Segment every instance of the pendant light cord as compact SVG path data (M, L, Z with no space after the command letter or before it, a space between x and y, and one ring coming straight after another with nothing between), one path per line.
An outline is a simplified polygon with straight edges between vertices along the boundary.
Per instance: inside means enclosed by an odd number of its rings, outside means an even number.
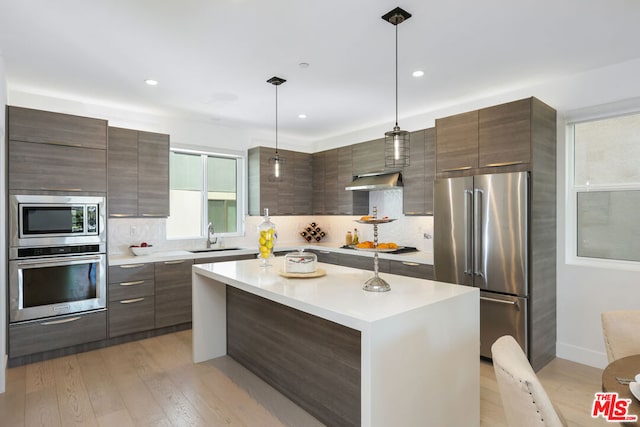
M396 110L395 114L396 118L395 125L397 128L398 124L398 25L395 25L395 81L395 92L396 90L395 96Z
M275 85L276 90L275 103L275 108L276 112L275 116L276 132L276 148L275 152L277 156L278 152L278 85Z

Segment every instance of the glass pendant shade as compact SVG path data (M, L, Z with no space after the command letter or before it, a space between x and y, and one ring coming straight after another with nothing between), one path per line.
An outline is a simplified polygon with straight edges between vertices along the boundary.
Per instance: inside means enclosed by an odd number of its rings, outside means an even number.
M401 168L409 165L410 149L410 132L402 130L396 125L393 130L385 133L385 168Z
M395 117L396 121L393 130L385 133L385 168L401 168L409 166L410 156L410 132L401 130L398 124L398 25L411 17L411 14L398 7L383 15L382 19L390 23L395 26L395 102Z
M278 86L287 81L283 79L275 76L266 81L275 86L275 152L274 156L269 158L269 167L272 172L268 175L272 181L280 180L283 175L285 159L281 157L278 152Z
M273 156L269 158L268 163L269 171L270 171L269 175L272 180L278 180L282 178L285 168L285 160L277 151Z

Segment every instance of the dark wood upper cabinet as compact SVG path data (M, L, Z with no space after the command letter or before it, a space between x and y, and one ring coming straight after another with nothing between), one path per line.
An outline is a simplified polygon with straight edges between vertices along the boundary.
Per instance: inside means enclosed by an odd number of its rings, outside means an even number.
M531 153L531 138L532 98L528 98L479 110L479 167L495 167L530 163Z
M291 152L293 159L293 165L291 169L294 177L291 181L293 182L293 215L307 215L311 213L313 190L312 159L312 155L308 153L295 152Z
M335 149L325 151L324 166L324 214L334 215L338 213L338 150Z
M478 167L478 111L473 111L442 118L436 120L436 171L439 173L474 169Z
M379 172L384 170L385 168L384 138L374 140L360 143L353 145L352 155L353 175L358 175L373 172Z
M169 135L110 127L108 147L108 207L110 216L121 217L168 217L170 212L169 199Z
M138 216L138 131L109 127L108 150L108 209L110 215L134 216Z
M23 190L38 191L91 192L106 193L106 150L50 144L33 143L17 141L9 141L8 182L8 188L13 191Z
M410 142L410 165L403 169L403 213L406 215L433 215L433 183L435 176L435 128L431 128L423 130L412 132Z
M8 140L37 143L42 143L99 149L106 149L107 135L107 121L99 119L78 116L11 106L8 110Z
M288 150L278 150L280 156L283 160L280 179L275 179L273 168L269 161L275 154L275 149L266 147L256 147L250 149L248 153L248 163L249 215L262 215L265 208L269 209L269 215L303 215L311 213L312 199L312 155Z
M96 119L9 106L7 110L8 120L8 188L13 191L53 191L76 192L106 192L106 121Z
M338 214L345 215L366 215L369 210L369 196L368 192L356 191L346 191L345 187L352 183L353 179L353 146L347 146L338 148L338 174L337 187L336 191L338 200Z
M534 159L534 141L537 141L537 129L545 129L549 126L547 117L553 109L535 98L531 97L436 120L437 176L470 175L481 173L492 173L531 170Z
M170 215L169 188L169 156L170 140L169 135L138 131L138 212L140 216L165 217Z
M296 168L295 161L294 152L287 150L278 150L280 158L282 159L281 177L274 182L277 189L277 210L270 214L275 215L290 215L294 214L294 185L296 178L295 172Z
M312 180L313 184L312 193L312 214L324 214L325 210L325 189L324 185L325 179L325 152L320 152L312 154Z

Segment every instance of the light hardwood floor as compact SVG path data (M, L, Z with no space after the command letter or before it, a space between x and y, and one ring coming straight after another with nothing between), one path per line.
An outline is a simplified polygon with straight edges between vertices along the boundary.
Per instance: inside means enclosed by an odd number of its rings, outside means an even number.
M118 426L289 426L312 427L322 424L227 357L199 364L191 363L191 330L167 335L9 369L7 373L7 392L0 396L0 426ZM545 388L572 426L599 426L610 425L601 419L593 420L589 416L594 393L600 389L601 370L557 358L537 374ZM492 364L481 362L481 426L505 426L505 422ZM465 396L460 396L462 405Z

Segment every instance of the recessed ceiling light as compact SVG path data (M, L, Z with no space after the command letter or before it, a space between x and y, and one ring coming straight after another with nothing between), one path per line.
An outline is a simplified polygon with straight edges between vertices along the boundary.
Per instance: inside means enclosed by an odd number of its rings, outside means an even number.
M145 82L147 85L154 86L158 85L158 81L153 79L146 79Z
M299 67L304 69L309 68L310 64L306 62L301 62L300 64L299 62Z
M424 75L424 71L420 70L417 70L412 73L413 78L414 77L422 77Z
M298 115L298 118L302 119L306 119L307 117L307 115L303 113L302 113Z

